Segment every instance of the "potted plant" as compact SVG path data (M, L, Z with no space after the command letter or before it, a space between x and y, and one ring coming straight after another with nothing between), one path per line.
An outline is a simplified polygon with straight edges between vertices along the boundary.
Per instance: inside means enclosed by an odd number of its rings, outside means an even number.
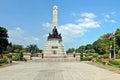
M103 57L103 64L108 64L110 60L109 58L109 54L104 54Z
M12 55L10 54L6 54L7 58L7 62L10 63L12 63Z
M92 62L95 62L97 60L98 54L93 54L92 58Z

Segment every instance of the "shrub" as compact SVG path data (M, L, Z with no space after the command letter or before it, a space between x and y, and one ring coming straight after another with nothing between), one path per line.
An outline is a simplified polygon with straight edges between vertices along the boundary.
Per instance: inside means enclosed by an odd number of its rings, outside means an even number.
M98 54L93 54L93 58L97 58L98 56Z
M3 55L7 57L5 58L12 58L12 55L10 54L7 54Z
M98 59L102 59L104 57L100 55L99 54Z
M80 56L80 60L83 60L83 53L81 53Z
M20 59L20 58L19 54L15 54L14 58L12 59L15 61L19 61Z
M103 58L109 58L109 54L105 54L104 53Z
M13 59L15 61L23 61L23 53L18 53L18 55L17 53Z
M21 62L23 59L23 53L19 53L20 58Z
M102 60L101 59L97 59L97 62L102 63Z
M0 64L5 63L8 61L4 58L1 60L0 59Z
M92 58L90 57L85 57L81 60L84 61L91 61Z
M116 59L120 59L120 56L118 55L117 54Z
M110 63L114 65L120 65L120 62L116 60L110 60Z

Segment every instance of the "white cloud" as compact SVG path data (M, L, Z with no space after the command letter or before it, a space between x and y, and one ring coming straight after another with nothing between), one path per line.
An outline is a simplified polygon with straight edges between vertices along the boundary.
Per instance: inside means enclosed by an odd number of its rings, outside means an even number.
M110 22L114 23L118 22L115 20L110 20Z
M100 26L98 22L93 19L84 17L85 18L81 18L77 20L78 24L80 27L89 28L95 28Z
M9 40L11 42L14 44L20 44L25 46L31 44L38 44L40 41L40 39L36 37L31 36L29 37L25 36L25 33L23 29L22 31L22 29L18 27L12 30L8 30Z
M41 25L46 28L51 28L52 24L48 22L44 23Z
M76 13L72 13L73 16L78 18L78 19L74 21L76 22L71 23L63 24L65 25L60 25L58 28L59 33L61 33L63 38L65 42L70 42L75 40L75 38L78 38L84 36L85 33L91 29L100 27L100 23L99 22L95 20L97 16L93 13L84 13L80 14ZM44 37L45 37L49 36L45 34ZM47 23L45 23L46 25L47 27L47 24L51 24L49 23L46 24Z
M92 13L82 13L80 18L76 20L76 23L70 23L63 25L60 26L59 29L62 34L63 34L64 38L70 38L68 39L72 38L76 38L81 37L85 34L85 32L89 31L89 29L96 28L100 27L100 26L99 22L94 20L96 17L96 15Z
M104 21L107 22L116 23L117 21L111 18L116 15L114 14L116 13L111 13L109 14L105 14L104 17Z
M89 13L85 12L87 13L82 13L81 15L82 17L86 17L91 19L92 18L96 18L96 15L92 13Z
M110 19L110 15L106 14L105 17L105 18Z

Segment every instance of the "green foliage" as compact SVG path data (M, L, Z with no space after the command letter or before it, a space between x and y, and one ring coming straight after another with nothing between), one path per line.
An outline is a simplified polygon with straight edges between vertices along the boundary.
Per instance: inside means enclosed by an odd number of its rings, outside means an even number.
M0 32L5 34L6 33L8 32L6 28L0 26Z
M103 62L102 59L97 59L97 62L102 63Z
M83 45L79 47L78 50L79 53L85 53L85 46Z
M75 48L70 48L65 52L69 53L73 53L75 50Z
M112 44L113 40L109 41L108 38L110 34L108 33L109 34L105 34L101 36L98 40L93 43L93 47L97 53L101 54L108 53L109 53L109 46Z
M103 58L109 58L109 54L105 54L104 53Z
M10 54L5 54L4 57L8 58L12 58L12 55Z
M14 51L13 50L12 46L8 45L6 49L6 51L10 52Z
M92 59L92 57L88 57L90 56L86 57L82 57L84 58L80 60L84 61L91 61Z
M92 44L87 44L85 47L85 53L95 53L95 49L94 51L93 46Z
M118 50L118 54L116 55L116 59L120 59L120 50Z
M88 45L83 45L76 49L75 52L80 53L95 53L95 51L92 44L86 44ZM73 51L74 51L74 50L73 49Z
M98 56L98 54L93 54L92 56L93 58L97 58Z
M80 60L83 61L90 61L92 58L92 54L87 54L89 53L85 54L81 53L80 56Z
M108 33L103 35L101 37L93 43L93 47L97 53L101 54L108 53L109 53L109 51L110 45L114 46L114 39L108 40L108 38L110 35L110 33ZM115 43L116 53L117 53L119 49L120 51L120 28L118 28L115 32L115 41L116 45ZM112 46L112 48L113 48L113 47Z
M37 45L33 44L29 45L28 45L26 49L27 52L33 53L37 53L39 51L39 47L38 49Z
M22 51L23 47L24 46L15 44L13 46L12 44L13 52L18 53L20 52L21 49Z
M12 59L15 61L20 61L20 57L19 54L15 54L14 58Z
M19 53L20 59L21 60L23 60L23 53Z
M115 33L116 41L117 44L120 48L120 28L118 28Z
M120 61L114 60L110 60L110 63L114 65L120 65Z
M8 41L7 37L8 39L7 29L3 27L0 26L0 53L1 55L2 51L5 51L7 46L9 45Z
M15 49L14 51L15 53L19 53L21 51L19 49Z
M81 53L80 56L80 60L83 60L83 53Z
M26 49L22 49L21 51L20 49L20 53L25 53L26 51Z
M0 59L0 64L6 63L7 61L4 57L1 61Z
M17 53L13 59L15 61L23 61L23 53Z

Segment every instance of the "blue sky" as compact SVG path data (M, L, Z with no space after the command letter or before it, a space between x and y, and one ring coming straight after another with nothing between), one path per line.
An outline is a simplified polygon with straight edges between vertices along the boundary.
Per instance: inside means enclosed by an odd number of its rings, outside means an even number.
M63 43L66 49L74 47L75 48L77 48L82 45L91 44L96 40L102 35L107 33L111 33L115 31L118 28L120 28L120 5L119 7L120 0L72 0L0 0L0 26L2 26L8 29L9 39L9 41L13 43L14 44L19 44L25 46L29 45L30 44L37 44L40 49L44 49L43 48L47 40L47 36L50 31L51 33L52 25L51 27L52 21L52 9L54 5L57 5L58 7L58 29L59 33L61 33L63 37Z

